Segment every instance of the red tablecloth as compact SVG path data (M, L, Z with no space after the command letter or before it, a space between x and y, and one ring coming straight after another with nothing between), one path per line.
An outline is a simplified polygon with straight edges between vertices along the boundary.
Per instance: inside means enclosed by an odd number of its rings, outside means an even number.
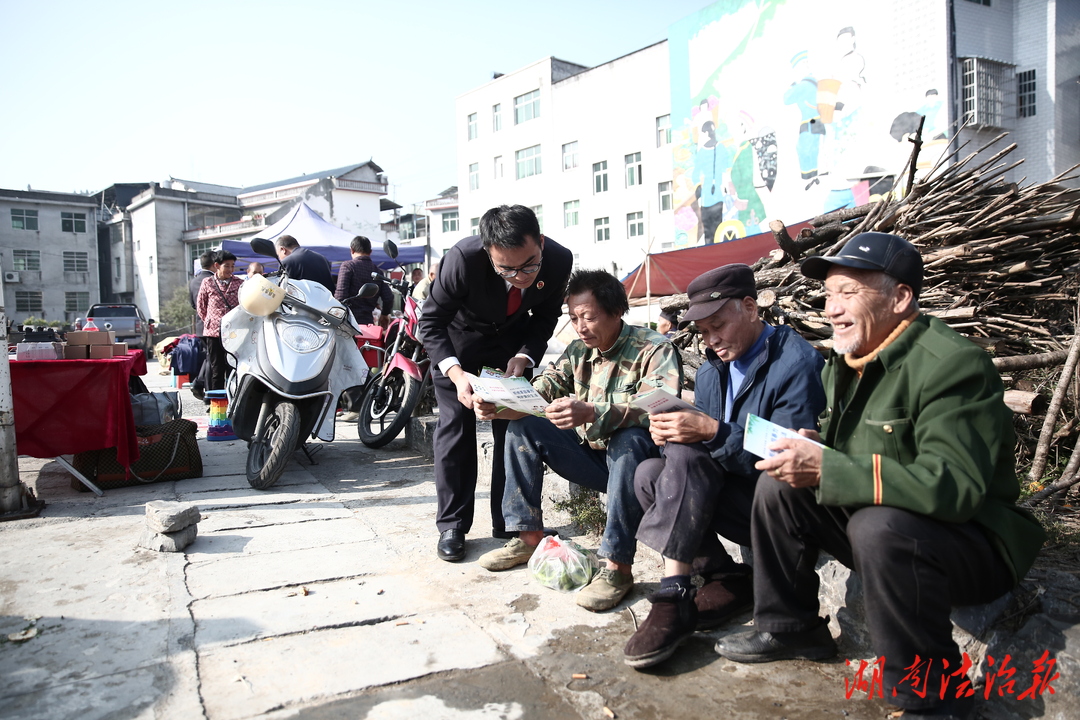
M42 458L115 447L118 461L125 466L138 459L139 455L129 391L129 376L147 374L146 358L142 350L129 350L126 356L91 360L10 361L17 448L19 454Z

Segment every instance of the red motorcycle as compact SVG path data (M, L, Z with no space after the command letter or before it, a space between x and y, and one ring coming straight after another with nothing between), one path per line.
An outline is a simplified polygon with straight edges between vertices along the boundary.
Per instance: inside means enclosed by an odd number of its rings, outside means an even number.
M409 282L403 279L390 281L391 286L399 291L404 299L404 310L391 319L385 331L376 325L361 326L362 334L356 339L373 373L362 394L357 424L359 437L366 446L373 448L382 447L397 437L405 427L425 392L431 396L430 361L417 335L420 306L411 296ZM398 252L395 244L389 240L384 243L384 251L396 261Z

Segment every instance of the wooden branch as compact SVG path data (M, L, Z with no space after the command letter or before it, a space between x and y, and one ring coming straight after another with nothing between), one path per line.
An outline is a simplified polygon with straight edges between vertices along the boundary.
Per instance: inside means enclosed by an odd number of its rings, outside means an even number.
M1004 394L1004 404L1008 407L1015 413L1025 415L1030 415L1038 413L1045 407L1046 403L1045 398L1038 393L1018 390L1007 390Z
M1019 370L1030 370L1060 365L1067 359L1068 351L1062 350L1046 353L993 358L993 363L998 372L1011 372Z
M1029 482L1039 482L1045 468L1054 428L1065 395L1068 389L1080 355L1080 327L1075 334L1064 366L1044 421L1028 476Z
M768 224L774 236L778 245L791 260L797 262L802 256L801 250L791 237L786 227L782 221L778 220L773 220Z

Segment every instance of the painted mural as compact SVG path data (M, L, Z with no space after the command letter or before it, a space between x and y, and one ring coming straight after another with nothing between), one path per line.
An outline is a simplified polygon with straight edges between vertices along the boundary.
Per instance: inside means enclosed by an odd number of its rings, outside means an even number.
M929 168L939 158L947 139L946 63L920 53L890 21L885 5L861 0L722 0L672 26L670 34L676 247L722 242L766 231L770 220L778 218L792 224L831 210L861 205L889 191L913 148L907 138L923 123L920 169ZM945 48L944 20L928 13L918 24L927 48Z

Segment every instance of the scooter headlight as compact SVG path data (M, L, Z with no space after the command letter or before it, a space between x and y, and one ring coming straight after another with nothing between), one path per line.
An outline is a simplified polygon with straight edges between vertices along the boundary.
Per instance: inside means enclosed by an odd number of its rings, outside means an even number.
M279 334L283 342L292 350L299 353L308 353L313 352L325 345L329 337L329 333L321 333L305 325L281 323L279 327Z

